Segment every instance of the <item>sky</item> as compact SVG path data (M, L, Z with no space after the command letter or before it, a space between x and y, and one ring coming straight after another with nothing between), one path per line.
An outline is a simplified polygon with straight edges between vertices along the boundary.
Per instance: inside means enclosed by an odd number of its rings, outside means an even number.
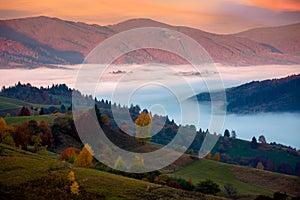
M266 26L273 26L289 24L300 22L300 0L210 0L208 1L200 0L108 0L0 0L0 19L6 19L37 16L44 16L57 17L62 19L102 25L115 24L133 18L148 18L174 25L188 26L200 29L205 31L223 34L234 33L252 28Z

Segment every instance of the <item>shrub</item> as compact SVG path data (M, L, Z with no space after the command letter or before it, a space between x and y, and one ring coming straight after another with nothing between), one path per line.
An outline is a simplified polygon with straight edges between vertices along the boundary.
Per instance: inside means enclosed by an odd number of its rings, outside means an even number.
M233 188L233 185L229 183L225 183L227 184L224 184L224 189L226 193L227 198L228 197L232 197L237 195L237 190L234 186Z
M201 192L205 194L210 194L214 195L219 192L221 191L219 185L212 181L213 180L208 179L207 180L200 182L197 184L195 190L199 192Z
M67 148L62 152L60 154L58 158L59 160L66 161L70 163L74 163L74 162L77 157L79 153L79 150L75 148L70 147L72 148Z

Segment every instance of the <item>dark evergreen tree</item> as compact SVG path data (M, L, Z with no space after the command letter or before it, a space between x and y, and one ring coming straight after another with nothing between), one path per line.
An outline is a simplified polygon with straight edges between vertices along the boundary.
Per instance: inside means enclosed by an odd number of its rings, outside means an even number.
M42 106L39 113L39 115L44 115L45 114L44 109Z
M230 133L228 129L227 128L224 132L224 137L230 137Z
M256 137L252 137L251 144L251 148L257 148L258 146L257 140Z

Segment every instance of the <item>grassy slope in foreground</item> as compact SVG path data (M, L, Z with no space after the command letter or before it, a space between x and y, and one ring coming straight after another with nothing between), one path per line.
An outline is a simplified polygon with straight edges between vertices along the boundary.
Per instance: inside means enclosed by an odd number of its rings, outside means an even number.
M300 192L296 185L300 185L299 177L292 176L275 173L251 168L227 164L209 160L201 159L176 172L170 175L173 176L180 177L186 179L192 178L193 182L195 183L209 178L219 184L222 191L221 193L225 194L223 185L226 183L232 184L237 190L239 196L250 195L255 195L259 194L270 195L277 191L286 191L290 195L296 196Z
M91 169L82 168L78 168L64 162L57 161L46 156L31 153L1 144L0 145L0 189L1 199L214 199L218 198L195 192L191 192L179 190L142 181L112 174ZM75 173L75 177L80 186L80 195L76 196L71 194L69 189L70 183L68 179L68 174L72 168Z

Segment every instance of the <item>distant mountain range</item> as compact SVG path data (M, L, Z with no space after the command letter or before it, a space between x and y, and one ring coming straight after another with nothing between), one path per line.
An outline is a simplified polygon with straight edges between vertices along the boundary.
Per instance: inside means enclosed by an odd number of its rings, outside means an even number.
M216 63L220 63L226 65L252 65L275 64L300 64L300 23L291 25L269 28L259 28L235 34L227 35L220 35L206 32L192 28L180 26L173 26L148 19L132 19L118 24L105 26L94 25L90 25L80 22L65 21L60 19L41 16L37 17L7 20L0 20L0 68L23 67L30 67L49 66L49 64L76 64L81 63L86 55L102 41L117 33L134 28L145 27L158 27L167 28L181 32L191 37L204 47ZM115 61L116 64L129 63L147 63L151 62L173 64L182 64L186 62L180 57L170 53L155 49L144 49L132 52L121 57Z
M300 92L299 88L300 82L300 74L278 79L267 80L261 81L253 81L249 83L244 84L237 87L230 88L226 90L227 106L227 111L235 113L244 113L267 112L300 112ZM201 93L196 96L198 101L210 101L210 93Z

